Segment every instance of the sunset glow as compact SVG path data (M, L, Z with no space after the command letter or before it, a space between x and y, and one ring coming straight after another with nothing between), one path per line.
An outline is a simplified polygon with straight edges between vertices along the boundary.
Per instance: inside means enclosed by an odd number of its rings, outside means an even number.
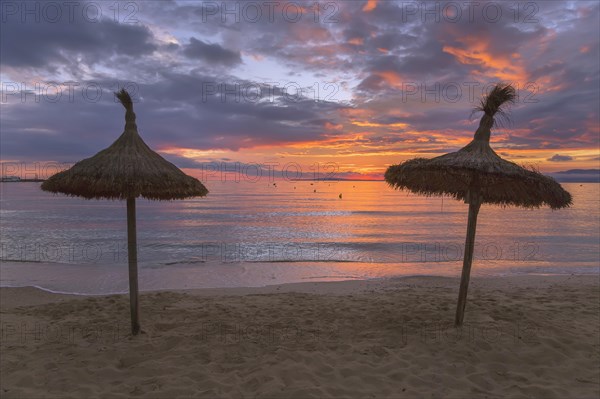
M470 141L480 116L470 113L489 87L500 80L514 84L520 99L511 112L512 123L496 127L492 135L493 148L509 160L534 166L544 172L599 168L598 29L598 4L594 2L542 2L534 15L504 3L483 3L478 8L458 10L442 3L356 1L321 4L320 8L286 1L269 16L263 9L260 20L252 11L241 6L227 14L196 2L140 3L133 22L106 12L94 25L76 15L75 21L42 22L35 26L35 41L30 38L32 27L10 13L2 25L2 160L24 162L73 162L112 142L121 131L119 112L110 94L119 87L128 86L136 97L140 132L147 142L175 164L198 176L208 164L232 163L261 164L272 162L299 164L306 170L315 163L338 163L338 178L380 179L387 166L416 156L431 157L456 150ZM117 31L129 40L112 43L110 37ZM27 55L18 49L27 42ZM501 17L496 18L497 7L501 7Z

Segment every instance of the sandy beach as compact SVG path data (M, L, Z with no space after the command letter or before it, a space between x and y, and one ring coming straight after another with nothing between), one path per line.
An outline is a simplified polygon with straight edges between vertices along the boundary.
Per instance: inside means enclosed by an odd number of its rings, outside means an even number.
M599 276L515 276L473 279L463 330L452 328L459 279L435 277L412 277L378 280L292 284L254 288L212 289L185 291L144 292L141 297L143 335L130 338L128 298L123 295L85 297L54 294L31 288L0 288L2 317L1 398L124 398L128 397L341 398L415 398L419 397L470 398L596 398L600 393Z

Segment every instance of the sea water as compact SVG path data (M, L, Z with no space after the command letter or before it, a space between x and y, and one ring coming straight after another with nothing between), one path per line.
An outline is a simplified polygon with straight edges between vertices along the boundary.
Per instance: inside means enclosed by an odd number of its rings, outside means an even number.
M450 198L426 197L393 190L383 182L345 181L260 181L254 182L213 181L205 183L211 192L207 197L167 202L137 200L138 257L141 289L174 289L212 287L255 286L289 282L376 278L405 275L459 276L462 265L468 205ZM5 286L38 286L51 291L100 294L127 291L127 250L126 209L124 201L88 200L41 192L38 183L0 183L0 285ZM574 206L559 211L483 205L479 213L473 269L473 275L599 273L600 252L600 185L595 183L564 183L564 187L574 196Z

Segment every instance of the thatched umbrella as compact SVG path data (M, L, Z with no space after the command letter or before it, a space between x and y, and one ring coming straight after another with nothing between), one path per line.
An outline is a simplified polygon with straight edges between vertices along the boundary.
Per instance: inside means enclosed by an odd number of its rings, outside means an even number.
M200 181L185 174L174 165L149 148L137 132L136 119L130 95L123 89L115 94L126 109L124 132L112 145L93 156L77 163L69 169L52 176L41 185L42 190L93 199L118 199L127 201L127 219L130 299L132 331L134 335L140 332L138 294L136 221L135 198L142 197L152 200L174 200L207 195L208 191Z
M468 223L461 281L455 320L456 327L462 325L466 300L473 254L477 215L482 203L498 204L502 206L513 205L528 208L538 208L547 204L552 210L570 206L572 202L571 195L560 186L554 179L543 175L534 170L529 170L499 157L491 148L489 144L491 128L496 125L498 117L508 117L502 106L514 103L516 96L514 88L510 85L497 84L475 110L484 112L473 140L461 150L430 159L416 158L397 165L390 166L385 173L385 179L388 184L397 189L405 189L418 194L443 196L447 195L469 204Z

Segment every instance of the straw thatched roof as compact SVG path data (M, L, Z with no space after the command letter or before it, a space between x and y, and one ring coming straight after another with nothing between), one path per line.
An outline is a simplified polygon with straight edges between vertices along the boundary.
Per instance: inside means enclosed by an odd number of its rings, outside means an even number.
M389 167L385 174L385 181L396 189L405 189L418 194L443 196L448 195L468 202L471 194L477 191L480 202L503 205L512 205L530 208L546 205L554 209L568 207L572 202L571 195L558 184L553 178L545 176L534 170L529 170L509 161L504 160L493 151L489 144L491 128L496 124L495 114L506 116L502 108L505 103L513 103L515 96L514 89L509 85L497 85L476 110L485 112L473 140L461 150L430 159L417 158Z
M126 110L126 122L124 132L112 145L90 158L85 159L77 163L69 169L52 176L42 184L42 189L46 191L84 197L89 199L96 198L121 199L141 197L153 200L173 200L205 195L209 192L200 181L185 174L174 165L149 148L138 134L132 100L125 89L116 94Z

